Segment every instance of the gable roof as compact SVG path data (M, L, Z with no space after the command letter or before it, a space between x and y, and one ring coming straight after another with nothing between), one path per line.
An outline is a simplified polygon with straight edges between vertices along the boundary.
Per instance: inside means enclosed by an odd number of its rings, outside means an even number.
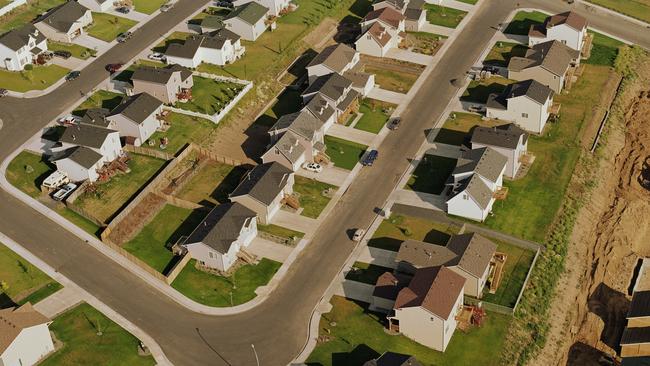
M520 140L524 144L527 142L528 134L514 123L509 123L504 125L493 127L492 128L480 126L476 127L472 133L471 140L472 145L473 143L510 149L516 149L519 145Z
M484 147L462 152L452 173L454 175L472 172L481 176L493 182L496 182L507 163L507 158L490 147Z
M492 108L507 109L509 99L516 98L522 96L526 96L541 105L543 105L547 100L553 96L553 90L546 86L532 79L529 79L508 85L501 94L490 94L486 103L487 107Z
M271 147L267 153L271 152L272 153L281 154L292 164L299 160L301 156L305 153L305 148L300 144L298 138L293 132L289 131L282 135L280 139Z
M366 362L363 366L422 366L422 364L413 356L391 352L386 352L378 358Z
M375 22L360 38L366 35L371 36L369 37L382 47L389 43L392 37L389 32L386 31L385 27L381 26L378 22Z
M513 71L521 71L528 68L539 66L558 76L563 76L571 64L573 60L579 58L579 52L556 40L549 41L537 44L528 49L524 57L512 57L508 64L508 70Z
M238 18L250 25L255 25L259 21L264 18L269 11L268 8L253 1L237 7L227 15L224 19L227 20L235 18Z
M61 142L93 148L100 148L104 143L109 134L119 132L117 131L87 124L79 124L79 125L67 127L59 140Z
M338 73L342 73L347 65L353 61L357 51L354 49L344 44L341 43L329 46L325 48L317 55L311 61L307 66L308 67L322 64L331 70Z
M51 9L37 19L35 23L44 23L60 32L68 32L79 19L82 18L89 9L80 4L74 0L70 0L61 5Z
M565 24L574 29L580 31L584 29L587 25L587 19L576 13L572 11L566 11L568 12L561 13L547 17L545 20L544 24L546 28L550 28L558 25Z
M36 44L40 43L47 38L35 27L31 24L27 24L19 28L11 30L1 35L0 36L0 44L2 44L14 51L16 51L28 45L30 38L34 38Z
M312 94L318 92L331 99L332 100L336 101L344 95L346 89L352 86L352 82L343 76L337 73L332 73L327 75L321 76L314 80L302 94L303 96Z
M650 316L650 291L637 291L633 293L631 302L627 316L627 318L646 317Z
M480 208L485 209L489 206L490 203L493 198L493 193L490 189L485 183L478 175L474 174L471 177L460 182L461 184L457 191L458 192L454 197L464 192L470 196L477 204Z
M439 267L428 267L418 269L415 274L408 287L401 290L395 302L394 308L397 309L411 307L421 307L436 315L442 319L447 320L451 314L457 299L462 294L466 279L448 268L441 266Z
M289 177L293 174L293 171L276 162L256 165L253 169L246 173L237 187L230 195L231 198L248 195L254 198L267 206L271 204L276 197L281 193L288 182Z
M200 24L202 28L213 29L223 29L224 27L223 21L224 17L220 15L208 15L208 16L203 19L202 19Z
M110 110L105 108L90 108L85 111L84 114L80 120L80 124L84 124L89 125L102 127L106 128L110 123L110 121L106 119L106 116L110 114Z
M180 73L181 81L183 81L192 76L192 72L188 69L177 64L175 64L164 67L139 66L134 72L131 78L133 80L137 80L160 84L167 84L175 73Z
M124 99L120 105L113 109L109 115L109 116L122 115L135 123L140 124L146 120L150 116L163 104L161 101L147 93L139 93Z
M442 266L456 258L456 253L455 253L445 246L410 239L405 241L401 244L395 259L398 262L406 262L417 268Z
M319 93L315 93L317 94L308 102L303 110L307 111L322 122L324 123L328 121L335 112L334 108L330 105L323 95Z
M190 235L185 242L188 245L201 242L222 254L228 253L233 243L238 239L243 227L248 224L257 217L257 213L238 203L226 203L215 206L194 230Z
M49 323L52 321L47 317L34 309L30 302L16 308L12 308L0 309L0 355L4 352L19 335L22 331L24 329L43 324Z
M396 29L399 27L400 22L405 19L404 15L391 7L385 7L380 9L371 11L363 18L363 22L367 22L375 20L380 20Z
M212 32L198 35L196 34L189 36L182 44L176 43L170 44L165 51L165 54L169 56L187 58L193 58L198 50L201 48L222 49L228 40L232 43L237 42L240 38L240 36L229 30L223 28Z
M381 298L385 299L394 300L396 299L400 290L407 286L409 279L408 277L400 274L396 274L391 272L386 272L379 276L375 284L373 291L372 296Z
M269 132L273 132L285 129L287 129L308 140L312 140L316 132L322 128L323 123L310 113L303 110L298 112L293 113L282 116L269 130Z
M407 2L408 1L402 0L376 0L373 2L373 6L382 3L386 3L390 6L397 10L401 10L406 6Z
M497 248L496 244L477 233L464 233L466 234L453 235L448 242L447 247L458 256L454 262L454 264L477 278L481 278L489 266L491 260Z
M87 169L91 168L99 161L104 157L95 151L87 147L83 146L74 146L63 151L61 155L56 156L54 161L69 159L79 165Z

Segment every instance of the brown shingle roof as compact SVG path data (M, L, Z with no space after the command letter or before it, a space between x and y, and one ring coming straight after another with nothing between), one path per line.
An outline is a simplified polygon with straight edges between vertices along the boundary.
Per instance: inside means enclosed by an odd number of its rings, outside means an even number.
M475 233L466 233L452 236L447 245L450 250L458 255L457 260L453 262L459 267L477 278L481 278L488 266L497 248L496 244L482 236Z
M390 7L385 7L378 10L372 10L364 17L363 21L366 22L376 20L380 20L385 23L395 28L399 27L400 22L404 20L404 16L400 13L394 9Z
M539 66L558 76L563 76L571 64L573 60L579 57L579 52L570 48L557 40L552 40L535 45L526 52L525 57L514 57L509 61L508 70L515 71L520 71L524 69Z
M384 46L389 43L392 37L386 30L383 26L376 22L367 30L365 34L370 36L379 44L383 47Z
M474 129L471 139L472 144L476 143L479 144L491 146L501 147L509 149L516 149L520 140L524 143L527 141L528 134L522 129L513 123L503 125L494 127L487 127L479 126Z
M24 329L38 325L52 322L51 320L34 309L30 303L27 303L17 308L0 309L0 354L6 350L20 333Z
M270 205L273 201L283 190L293 172L279 163L273 162L255 166L251 171L247 172L235 190L230 194L230 198L247 195L252 197L265 205Z
M396 300L394 308L396 309L410 307L421 307L445 320L449 318L454 307L456 301L463 291L465 282L465 278L443 266L439 267L428 267L417 270L408 287L401 290Z
M402 289L407 286L408 282L408 277L399 274L395 274L390 272L386 272L377 279L372 295L376 297L392 300L395 300Z
M587 24L587 19L572 11L557 14L546 18L545 23L546 28L553 27L557 25L566 24L572 28L579 31L583 30Z
M184 67L177 64L173 64L166 67L161 67L141 66L136 69L131 78L133 80L139 80L161 84L167 84L175 72L180 72L181 80L183 81L192 76L191 71Z
M37 19L36 23L42 22L55 29L61 32L68 32L76 22L78 22L80 18L84 16L89 9L80 4L76 1L70 0L63 4L50 10Z

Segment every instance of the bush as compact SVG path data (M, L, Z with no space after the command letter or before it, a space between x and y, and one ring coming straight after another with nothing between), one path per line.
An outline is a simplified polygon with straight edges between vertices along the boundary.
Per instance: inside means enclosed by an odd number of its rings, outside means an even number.
M33 68L34 68L32 64L27 64L26 66L25 64L24 70L29 71L33 70Z

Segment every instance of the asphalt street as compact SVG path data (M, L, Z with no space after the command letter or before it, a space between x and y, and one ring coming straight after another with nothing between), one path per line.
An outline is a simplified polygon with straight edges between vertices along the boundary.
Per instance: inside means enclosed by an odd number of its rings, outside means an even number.
M427 131L440 116L449 101L457 91L450 80L462 77L479 55L496 31L495 26L504 20L517 4L511 0L488 1L461 33L402 115L403 124L397 132L391 132L379 148L380 156L374 166L363 170L293 265L281 283L265 302L251 310L237 315L218 317L196 314L179 305L152 288L139 278L85 244L78 238L5 192L0 190L0 230L148 333L158 342L172 362L177 365L255 365L255 358L251 347L254 343L262 365L287 365L306 343L310 314L354 247L345 232L352 227L367 227L374 218L373 208L382 206L424 139ZM116 46L83 71L82 77L41 98L21 99L6 98L0 101L0 117L5 122L0 134L0 161L78 99L81 91L89 90L106 78L105 64L118 61L126 61L203 4L203 0L182 0L172 12L164 14L145 25L128 44ZM631 23L619 24L603 18L603 30L630 38L650 48L650 36L644 27ZM535 5L554 11L565 9L560 2L533 0L521 2L521 6ZM601 21L592 14L589 20L594 24Z

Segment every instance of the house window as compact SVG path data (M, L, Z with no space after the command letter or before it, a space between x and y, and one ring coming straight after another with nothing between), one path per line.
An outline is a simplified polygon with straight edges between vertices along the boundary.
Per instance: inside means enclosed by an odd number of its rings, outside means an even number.
M521 114L523 118L528 118L528 113L523 113Z
M213 252L209 252L209 256L210 258L214 258Z
M434 317L430 317L430 321L434 321L435 320Z

